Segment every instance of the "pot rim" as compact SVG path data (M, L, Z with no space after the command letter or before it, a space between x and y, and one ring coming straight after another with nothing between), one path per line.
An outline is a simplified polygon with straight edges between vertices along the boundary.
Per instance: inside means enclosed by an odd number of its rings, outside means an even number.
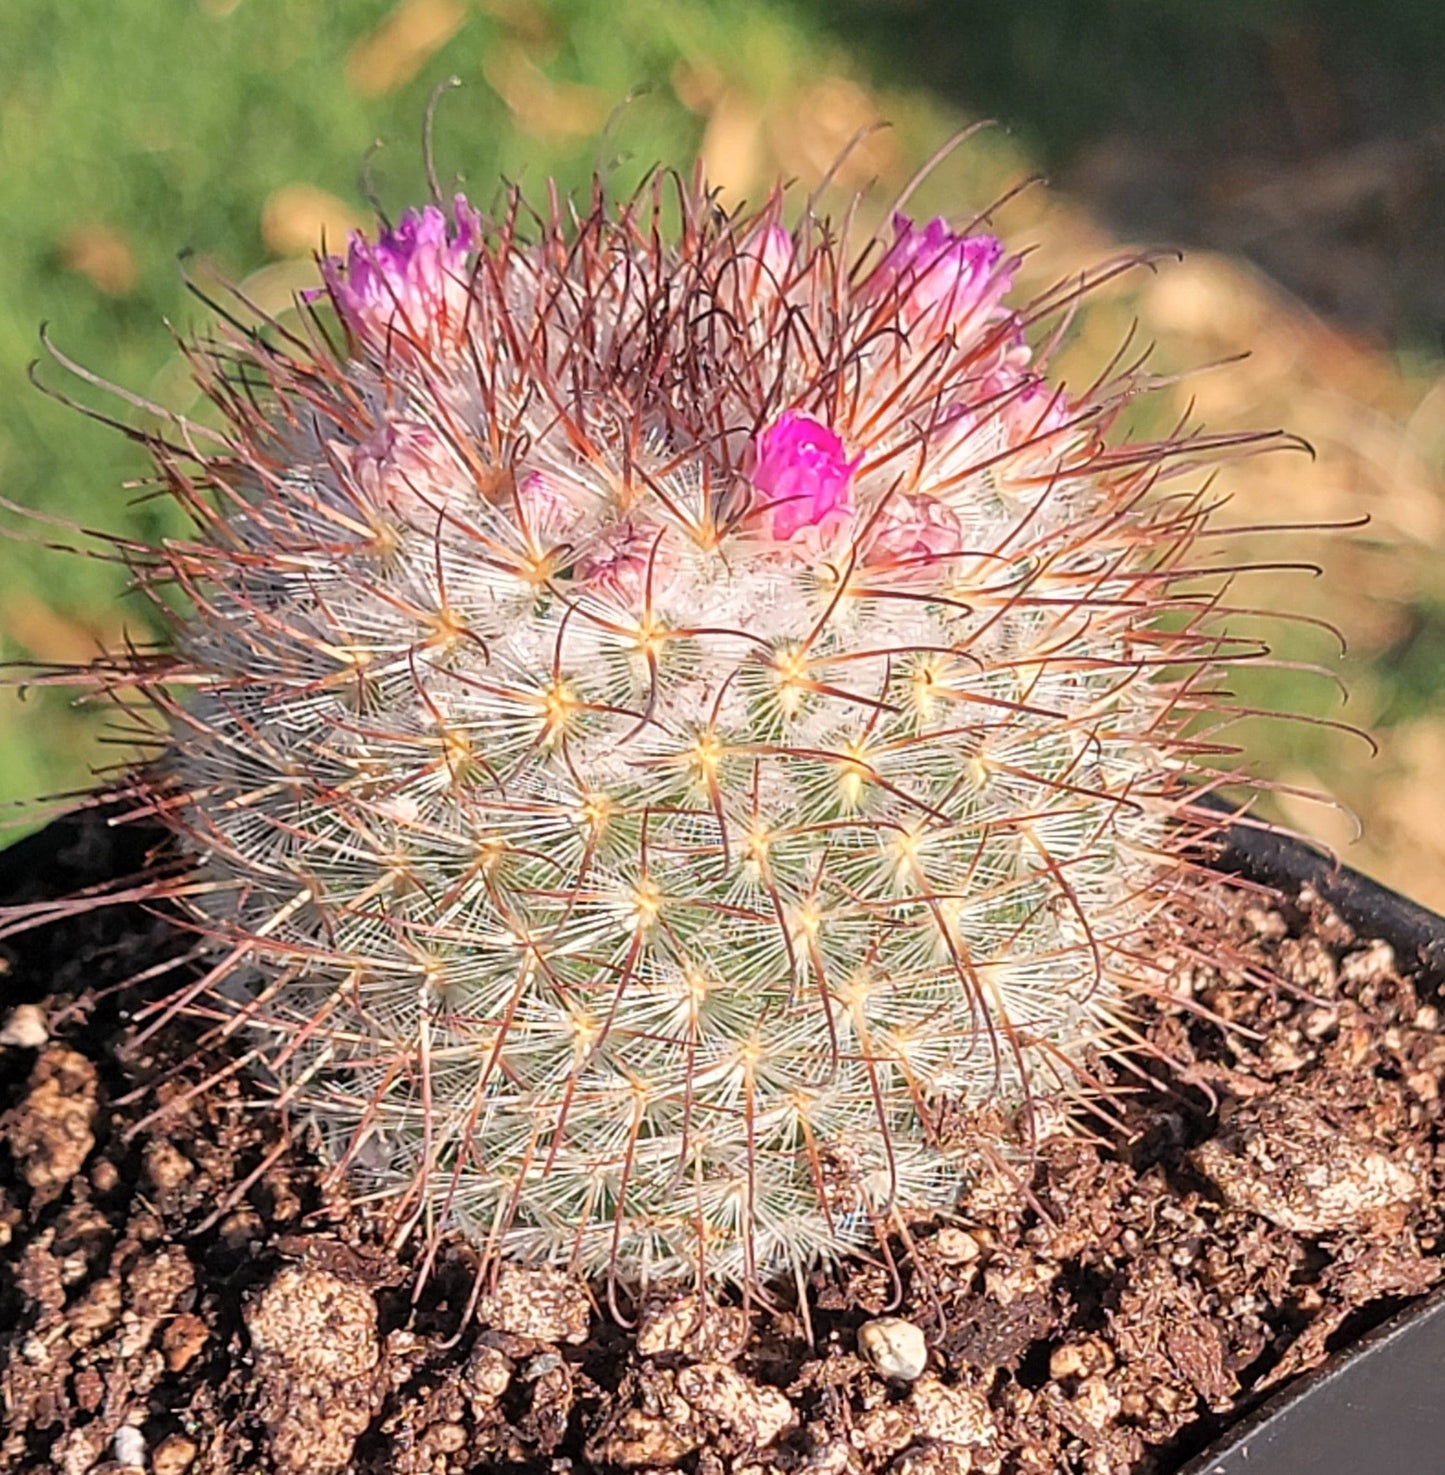
M1400 966L1415 976L1437 983L1445 983L1445 917L1344 864L1339 856L1307 838L1240 815L1238 807L1210 795L1201 797L1201 805L1233 819L1219 833L1220 852L1209 861L1214 870L1264 883L1287 894L1307 886L1358 932L1390 943Z
M1295 1378L1228 1428L1220 1438L1184 1465L1177 1475L1355 1475L1378 1467L1384 1456L1403 1473L1438 1469L1445 1422L1440 1410L1438 1369L1445 1365L1445 1287L1443 1283L1348 1343L1322 1365ZM1210 864L1222 873L1265 883L1289 896L1307 886L1360 934L1390 943L1401 969L1428 983L1445 983L1445 918L1346 865L1337 856L1301 837L1240 816L1220 830L1220 851ZM1237 807L1209 794L1201 802L1225 816L1239 816Z

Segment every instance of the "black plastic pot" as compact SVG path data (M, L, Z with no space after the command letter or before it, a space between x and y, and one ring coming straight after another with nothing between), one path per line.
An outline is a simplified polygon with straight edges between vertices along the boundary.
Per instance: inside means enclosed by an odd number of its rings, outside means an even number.
M1445 1366L1445 1287L1440 1287L1355 1342L1324 1366L1288 1384L1276 1396L1231 1429L1221 1441L1186 1466L1179 1475L1372 1475L1386 1471L1406 1475L1433 1475L1445 1468L1445 1406L1440 1385Z
M1306 843L1248 824L1236 824L1228 831L1224 852L1218 863L1220 870L1265 883L1291 895L1308 885L1362 936L1381 938L1393 947L1400 967L1420 978L1445 983L1445 918L1329 858Z
M1367 1333L1323 1366L1291 1382L1182 1470L1179 1475L1368 1475L1389 1470L1404 1475L1428 1475L1445 1470L1445 1403L1440 1382L1445 1371L1445 1289L1443 1285ZM1296 894L1307 885L1361 936L1381 938L1393 947L1399 966L1422 980L1445 981L1445 919L1295 840L1242 824L1231 828L1220 869Z
M1445 1289L1444 1285L1366 1333L1321 1368L1296 1380L1233 1426L1214 1446L1188 1462L1178 1475L1370 1475L1383 1469L1413 1475L1445 1470ZM1380 938L1393 946L1399 966L1420 980L1445 983L1445 919L1329 859L1305 844L1239 823L1228 831L1218 869L1296 895L1307 885L1362 937ZM0 853L0 905L38 901L112 883L138 870L158 833L138 827L110 828L99 813L65 816L45 830ZM43 929L28 940L27 994L46 976L59 929ZM144 914L121 907L113 917L113 944L123 950L132 942L143 952Z

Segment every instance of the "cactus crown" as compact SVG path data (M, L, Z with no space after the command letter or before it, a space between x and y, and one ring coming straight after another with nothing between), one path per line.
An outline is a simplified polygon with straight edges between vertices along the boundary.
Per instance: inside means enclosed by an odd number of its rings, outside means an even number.
M165 713L166 734L140 785L195 860L186 892L219 962L179 1001L249 1035L284 1100L305 1103L345 1163L434 1223L459 1224L490 1251L645 1277L753 1280L871 1241L904 1209L948 1205L960 1187L955 1124L981 1106L1013 1112L1020 1141L1036 1104L1071 1098L1126 1035L1129 997L1155 985L1143 931L1175 891L1201 818L1191 802L1194 694L1232 653L1186 554L1207 513L1200 492L1168 480L1217 454L1227 439L1110 445L1104 433L1137 382L1128 372L1076 399L1043 384L1037 327L1068 306L1079 283L1020 310L1006 305L1015 265L992 236L894 217L891 244L861 247L812 214L785 230L781 195L750 217L725 219L700 187L661 182L629 203L484 219L463 200L423 210L322 264L341 346L320 303L297 330L225 337L195 361L229 428L215 445L154 445L164 476L196 519L197 537L152 552L140 583L185 594L173 658L113 661L108 679L142 686Z

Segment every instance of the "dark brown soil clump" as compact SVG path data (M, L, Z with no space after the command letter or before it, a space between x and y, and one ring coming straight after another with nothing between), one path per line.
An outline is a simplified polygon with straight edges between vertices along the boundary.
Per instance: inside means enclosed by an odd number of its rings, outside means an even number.
M476 1259L463 1243L445 1246L415 1302L417 1251L388 1249L384 1215L322 1188L323 1167L303 1126L288 1139L243 1070L190 1095L225 1056L188 1064L185 1031L172 1027L136 1049L147 1006L185 975L155 967L186 952L189 939L136 908L86 914L9 944L0 1023L0 1473L145 1470L158 1475L505 1472L688 1471L698 1475L935 1475L1170 1472L1268 1391L1442 1276L1442 1038L1436 993L1402 975L1388 946L1359 936L1308 893L1276 909L1241 894L1225 907L1212 963L1178 948L1174 995L1145 1020L1150 1041L1182 1067L1143 1082L1116 1129L1043 1141L1028 1185L986 1165L956 1217L920 1224L894 1246L902 1298L885 1268L859 1263L814 1280L809 1320L789 1308L702 1308L686 1297L645 1307L638 1328L626 1331L562 1273L508 1268L466 1323ZM125 871L114 841L80 827L69 853L0 885L51 894Z

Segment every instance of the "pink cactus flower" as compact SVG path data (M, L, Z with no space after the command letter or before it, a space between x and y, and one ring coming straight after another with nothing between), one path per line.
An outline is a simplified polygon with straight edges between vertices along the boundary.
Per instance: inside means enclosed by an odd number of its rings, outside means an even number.
M535 570L544 566L553 574L569 567L575 571L582 557L597 544L597 521L606 504L598 489L588 485L584 475L570 475L566 464L558 460L543 470L526 470L519 466L512 467L512 478L490 500L513 524L528 562Z
M383 230L374 245L358 232L350 236L345 262L338 256L325 256L321 266L326 288L347 326L361 341L384 347L393 342L429 347L457 340L462 330L469 298L468 257L480 244L480 217L460 193L453 203L454 230L449 232L446 216L435 206L405 212L396 226Z
M923 571L962 550L962 528L958 516L937 497L925 493L898 495L891 498L873 523L863 555L863 563L874 566L884 565L905 570Z
M852 511L849 483L861 457L848 461L842 440L830 428L809 416L788 410L758 435L753 449L754 461L751 478L767 535L777 542L787 542L804 530L815 530L818 541L826 541L846 522Z
M996 316L1002 298L1012 285L1013 263L1000 264L1002 245L998 239L988 234L967 235L956 233L939 217L920 229L901 213L893 215L894 242L861 289L867 299L897 296L904 319L933 331L959 334L965 329L976 329Z

